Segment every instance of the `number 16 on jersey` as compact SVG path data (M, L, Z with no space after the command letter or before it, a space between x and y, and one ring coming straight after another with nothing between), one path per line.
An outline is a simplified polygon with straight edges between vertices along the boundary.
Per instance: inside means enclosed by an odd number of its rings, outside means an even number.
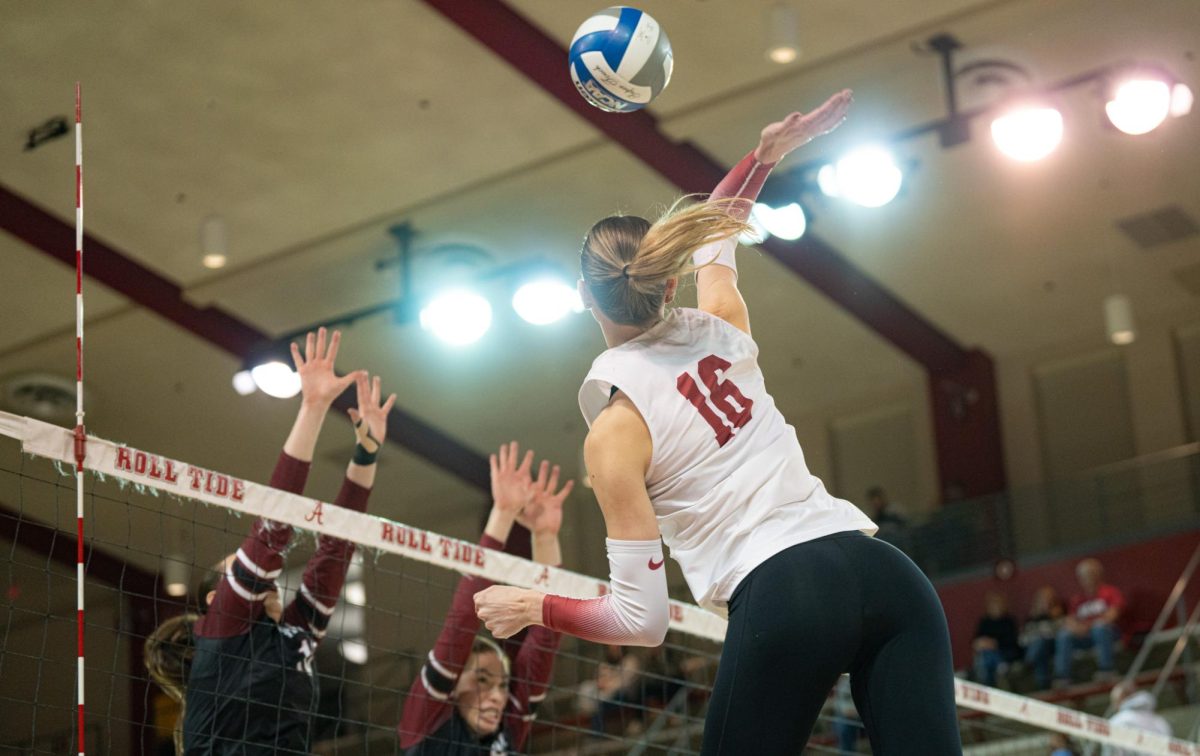
M746 425L751 419L752 400L746 398L731 380L722 380L717 374L728 369L732 364L716 355L711 355L698 362L697 371L700 380L708 390L708 396L704 394L691 374L686 371L677 377L677 389L696 409L714 431L718 445L722 447L733 438L736 430Z

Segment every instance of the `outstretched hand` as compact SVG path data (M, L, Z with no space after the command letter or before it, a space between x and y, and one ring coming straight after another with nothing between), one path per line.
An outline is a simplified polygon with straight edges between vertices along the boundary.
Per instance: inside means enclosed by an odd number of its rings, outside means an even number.
M534 485L530 472L534 456L533 450L528 450L518 464L520 453L518 442L513 441L501 446L497 454L493 454L489 457L493 506L508 517L514 518L531 502L534 491Z
M356 371L356 381L357 409L351 408L348 413L354 425L360 443L370 452L375 453L386 438L387 417L396 400L396 393L391 394L386 400L381 402L381 380L378 375L370 379L365 371Z
M793 150L837 128L845 119L854 97L850 89L844 89L831 97L818 108L807 113L793 112L781 121L769 125L762 131L759 145L755 151L755 158L762 163L777 163Z
M561 528L563 513L563 502L573 489L575 480L568 480L560 489L558 485L560 474L560 465L552 465L544 459L539 468L538 475L531 488L532 494L531 499L517 518L517 522L536 534L547 534L556 535Z
M327 344L327 330L322 326L315 334L311 332L307 334L304 354L302 357L300 349L295 343L291 343L291 352L296 371L300 378L303 403L328 408L336 398L361 376L365 378L365 371L354 371L342 377L338 377L334 371L334 364L338 351L341 335L339 331L334 331Z

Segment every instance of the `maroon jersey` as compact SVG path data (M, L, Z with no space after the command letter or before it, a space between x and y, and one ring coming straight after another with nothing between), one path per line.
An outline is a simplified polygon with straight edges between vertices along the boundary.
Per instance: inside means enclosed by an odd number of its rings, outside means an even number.
M287 606L279 623L264 615L263 604L282 569L282 553L292 537L292 527L258 518L223 578L219 581L213 602L195 624L196 650L188 680L184 737L186 754L251 754L308 753L312 718L315 713L318 693L313 658L340 592L354 548L352 543L321 535L315 555L309 560L297 597ZM273 488L301 494L310 466L283 453L270 480ZM365 511L370 491L346 479L334 503L356 511Z
M474 609L474 594L492 585L491 580L465 575L459 582L440 634L406 697L398 731L401 748L408 754L508 753L522 748L529 736L537 704L545 698L560 635L542 626L530 627L512 665L509 697L500 730L491 737L476 739L458 716L452 696L457 680L468 660L480 623ZM487 548L503 550L503 544L485 534L479 544Z

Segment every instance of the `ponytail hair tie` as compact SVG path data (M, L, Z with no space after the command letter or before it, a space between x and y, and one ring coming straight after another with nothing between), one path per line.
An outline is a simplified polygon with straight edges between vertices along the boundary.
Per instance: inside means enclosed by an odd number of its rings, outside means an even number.
M626 279L630 278L629 270L630 264L625 264L622 269L622 276Z

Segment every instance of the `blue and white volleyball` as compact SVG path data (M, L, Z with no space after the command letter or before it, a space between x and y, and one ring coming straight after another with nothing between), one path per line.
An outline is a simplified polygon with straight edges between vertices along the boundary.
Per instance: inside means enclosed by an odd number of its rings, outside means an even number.
M626 6L614 6L598 12L585 21L575 33L570 47L569 64L572 80L583 97L591 104L607 112L629 112L643 108L662 92L670 81L673 66L671 46L667 36L655 19L638 9Z

